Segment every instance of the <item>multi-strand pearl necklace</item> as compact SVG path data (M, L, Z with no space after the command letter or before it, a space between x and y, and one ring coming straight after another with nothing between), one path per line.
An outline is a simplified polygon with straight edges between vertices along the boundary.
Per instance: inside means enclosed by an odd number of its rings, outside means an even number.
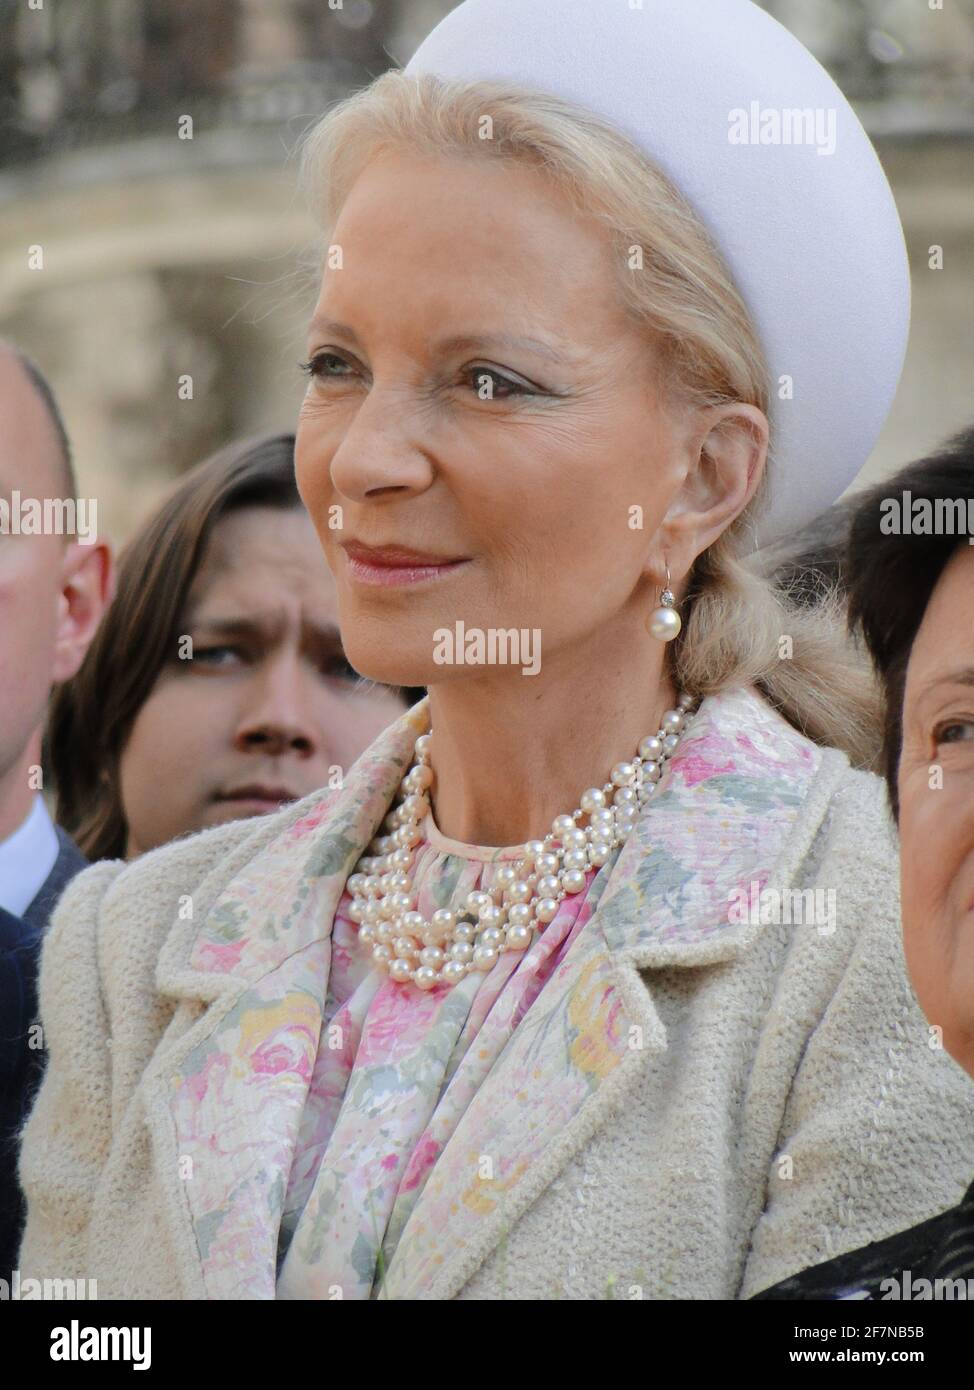
M640 810L654 793L663 768L679 744L693 698L681 694L676 708L664 713L658 733L643 739L633 760L616 763L605 786L586 790L573 814L556 816L546 839L528 841L517 861L500 865L489 892L478 889L469 893L461 910L437 909L428 921L416 909L409 872L416 846L423 838L421 826L430 808L429 795L434 776L430 763L430 733L419 736L415 746L416 761L402 780L396 802L382 825L386 832L375 837L346 884L352 900L348 916L359 925L359 940L372 947L373 962L393 979L426 990L440 984L456 984L472 971L490 971L503 951L521 952L531 944L535 926L540 930L556 916L562 898L582 892L589 868L605 865L613 850L630 835Z

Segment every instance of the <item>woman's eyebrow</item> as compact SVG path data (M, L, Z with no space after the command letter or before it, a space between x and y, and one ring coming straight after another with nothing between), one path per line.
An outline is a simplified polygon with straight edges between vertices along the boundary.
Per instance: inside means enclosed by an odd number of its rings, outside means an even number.
M494 347L513 349L523 348L545 357L561 365L565 365L578 359L576 354L567 355L559 351L544 340L531 336L522 336L505 333L495 333L480 335L455 335L438 340L434 346L438 351L445 352L464 350L487 349Z
M544 340L530 335L518 335L501 332L497 333L452 335L438 340L432 344L434 350L443 353L462 350L488 349L492 347L533 351L560 365L566 365L578 360L578 354L562 352ZM315 316L310 323L310 333L341 336L357 347L362 348L356 332L350 326L337 321Z
M954 670L946 670L938 672L922 685L917 693L917 701L947 685L974 686L974 666L965 666Z
M208 614L204 612L191 613L186 616L185 625L189 628L193 628L226 638L243 638L250 639L267 635L269 628L273 626L267 619L244 615L228 615Z
M284 624L283 615L270 613L250 615L208 615L203 612L189 617L188 626L222 637L235 638L273 640L280 632ZM341 646L341 634L337 620L320 624L306 617L302 623L302 642L330 647Z

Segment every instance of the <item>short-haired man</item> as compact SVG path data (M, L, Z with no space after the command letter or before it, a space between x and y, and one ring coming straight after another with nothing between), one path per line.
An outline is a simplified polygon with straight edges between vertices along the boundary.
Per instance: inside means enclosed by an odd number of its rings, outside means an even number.
M43 930L62 889L86 862L66 834L54 826L41 795L39 770L45 710L51 686L71 678L79 667L111 593L111 558L106 545L90 537L86 543L73 534L36 532L34 524L20 524L32 504L42 516L44 502L74 502L76 491L67 436L53 394L34 363L13 347L0 343L0 1278L9 1279L23 1220L23 1205L16 1177L17 1137L43 1064L42 1040L35 1036L37 963ZM48 506L48 516L71 514L69 509Z

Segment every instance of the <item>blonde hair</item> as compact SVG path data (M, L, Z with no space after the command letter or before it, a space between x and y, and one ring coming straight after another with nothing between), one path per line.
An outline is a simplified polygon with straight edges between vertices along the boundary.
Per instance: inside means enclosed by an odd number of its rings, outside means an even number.
M314 214L327 237L358 174L379 153L403 151L422 157L453 155L523 161L545 172L583 215L602 221L618 249L616 261L622 305L657 349L668 401L691 408L743 401L769 413L770 373L748 311L716 245L678 189L622 134L595 115L557 97L506 83L446 81L392 70L332 108L306 135L302 150L302 176ZM739 684L755 684L791 724L818 743L843 749L857 766L877 766L880 737L879 693L871 669L847 636L842 597L834 590L812 605L793 603L764 573L748 539L754 517L765 504L774 469L772 449L763 480L748 507L695 562L682 608L685 627L670 649L674 678L681 687L703 696ZM782 659L782 639L790 639L790 652Z

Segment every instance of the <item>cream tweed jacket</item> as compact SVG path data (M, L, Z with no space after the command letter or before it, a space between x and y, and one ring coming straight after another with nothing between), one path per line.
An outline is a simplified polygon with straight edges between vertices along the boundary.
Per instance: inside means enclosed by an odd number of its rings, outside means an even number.
M402 1234L377 1296L406 1299L743 1299L806 1267L907 1228L958 1202L974 1174L974 1085L937 1043L906 978L898 921L896 844L881 782L797 734L752 688L707 698L630 838L600 873L598 906L565 960L522 1019L437 1159ZM332 916L350 870L381 824L429 714L425 699L390 726L351 768L340 791L317 793L271 817L225 825L165 846L134 863L99 862L75 879L58 906L43 951L39 993L49 1066L23 1136L20 1175L29 1202L20 1276L97 1279L98 1298L274 1299L277 1228L326 995ZM296 1054L309 1036L311 1051L268 1069L255 1058Z

